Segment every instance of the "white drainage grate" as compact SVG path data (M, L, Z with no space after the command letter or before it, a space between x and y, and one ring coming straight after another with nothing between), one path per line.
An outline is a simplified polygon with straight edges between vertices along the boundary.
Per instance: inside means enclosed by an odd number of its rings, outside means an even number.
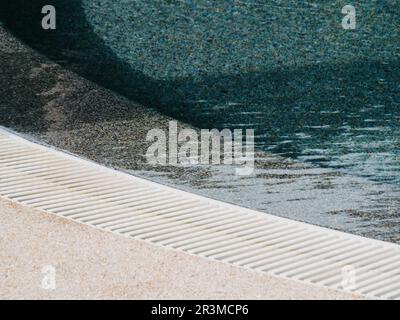
M44 210L78 222L196 255L238 266L327 287L341 289L379 298L400 299L400 246L393 244L360 237L278 217L213 200L171 188L104 167L88 161L27 141L0 127L0 195L27 206Z

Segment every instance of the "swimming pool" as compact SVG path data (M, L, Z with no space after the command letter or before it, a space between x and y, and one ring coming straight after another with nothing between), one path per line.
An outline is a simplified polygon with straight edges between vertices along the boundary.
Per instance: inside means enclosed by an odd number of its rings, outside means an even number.
M112 124L97 122L86 128L88 132L96 126L109 133L97 137L104 149L97 146L98 160L168 184L271 213L381 239L399 241L399 117L400 89L398 5L391 1L374 1L367 5L356 5L358 21L356 30L344 30L341 26L341 1L333 1L328 4L313 4L303 1L221 1L134 1L88 0L67 2L58 0L58 31L45 37L41 31L31 27L34 20L8 21L8 26L30 45L66 67L137 102L200 128L255 128L258 165L255 176L238 179L226 166L186 169L185 174L176 169L143 167L129 161L129 153L118 151L118 143L126 147L135 137L130 136L127 123L117 119ZM30 10L41 5L41 1L32 1ZM120 132L118 141L112 130ZM112 146L114 152L105 151Z

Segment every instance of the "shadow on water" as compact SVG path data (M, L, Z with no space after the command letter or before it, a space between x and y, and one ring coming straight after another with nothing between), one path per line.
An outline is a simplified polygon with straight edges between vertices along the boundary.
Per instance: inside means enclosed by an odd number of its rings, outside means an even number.
M221 75L205 77L190 77L171 80L161 80L149 77L118 57L93 30L92 26L87 20L80 0L52 0L57 9L57 31L43 31L40 24L42 18L41 9L49 1L45 0L0 0L0 11L1 19L10 30L26 43L55 61L71 69L84 77L146 106L155 108L166 114L200 127L211 128L246 126L255 128L257 136L262 137L258 144L261 148L295 157L300 154L301 143L286 143L274 145L286 137L291 137L299 133L304 134L305 128L322 127L329 127L329 130L319 130L313 133L319 142L329 142L336 137L338 128L348 125L352 127L362 126L367 118L379 118L380 113L397 114L400 100L398 86L400 65L399 61L360 61L332 64L323 63L302 67L276 67L263 72L243 73L235 75ZM383 106L384 109L371 109L372 114L367 112L364 117L348 117L364 108L372 107L377 105Z
M161 100L166 91L171 91L167 84L150 78L142 73L132 69L128 64L120 60L116 56L92 30L92 26L87 22L81 4L81 0L55 0L50 2L57 8L57 30L44 31L41 26L42 15L40 9L50 1L42 0L18 0L12 1L0 0L0 18L11 31L27 44L57 62L68 67L82 76L120 93L142 104L153 107L157 107L163 104Z

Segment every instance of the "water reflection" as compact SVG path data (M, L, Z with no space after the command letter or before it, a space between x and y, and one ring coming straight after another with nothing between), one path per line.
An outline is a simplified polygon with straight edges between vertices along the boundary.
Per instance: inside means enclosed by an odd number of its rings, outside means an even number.
M251 105L249 108L257 111L243 113L241 106L226 105L224 115L220 116L220 108L210 106L197 109L196 118L212 118L208 121L219 121L218 126L235 128L243 126L255 127L257 132L256 141L259 149L285 157L289 157L324 168L330 168L379 181L400 184L400 149L399 142L400 136L399 125L400 109L398 103L391 102L386 98L387 105L353 106L353 111L349 111L348 105L353 102L328 108L324 104L306 108L293 106L292 109L283 110L282 106Z

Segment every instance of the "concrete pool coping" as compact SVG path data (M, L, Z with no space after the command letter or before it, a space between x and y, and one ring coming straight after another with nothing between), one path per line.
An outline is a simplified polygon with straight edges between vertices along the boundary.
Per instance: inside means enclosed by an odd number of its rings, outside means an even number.
M102 166L90 161L26 140L5 129L0 130L0 167L2 175L0 190L1 195L28 208L38 209L65 219L119 235L123 235L130 240L140 240L156 246L181 253L203 258L260 273L317 287L340 290L343 286L343 266L352 266L357 273L356 288L345 288L347 292L383 298L398 296L395 265L399 263L399 245L365 238L266 214L178 190Z
M34 210L0 197L0 298L5 299L313 299L363 299L362 296L331 289L322 288L230 266L220 263L151 245L143 241L130 239L82 225L38 210ZM47 266L53 266L56 271L56 290L46 290L41 286L45 275L42 271Z

